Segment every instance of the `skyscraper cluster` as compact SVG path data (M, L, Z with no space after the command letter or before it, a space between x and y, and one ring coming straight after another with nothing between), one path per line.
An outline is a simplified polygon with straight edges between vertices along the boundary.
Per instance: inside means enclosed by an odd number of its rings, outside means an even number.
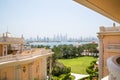
M53 35L53 37L48 37L46 36L42 37L38 36L35 38L32 37L28 39L26 39L26 41L31 42L69 42L67 41L71 42L75 42L88 41L97 41L97 38L93 37L83 37L85 38L81 37L76 38L70 37L69 38L67 34L64 35L60 34L56 34L58 35Z

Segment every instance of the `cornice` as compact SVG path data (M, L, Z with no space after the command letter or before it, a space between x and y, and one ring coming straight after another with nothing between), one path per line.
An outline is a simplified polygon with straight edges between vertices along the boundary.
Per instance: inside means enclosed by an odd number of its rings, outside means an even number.
M96 34L105 36L106 35L111 36L115 35L116 36L120 36L120 32L99 32Z

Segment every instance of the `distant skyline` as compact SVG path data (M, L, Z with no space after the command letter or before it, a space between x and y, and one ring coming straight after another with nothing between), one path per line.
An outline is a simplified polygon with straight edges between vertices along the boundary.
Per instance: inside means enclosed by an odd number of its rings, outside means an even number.
M38 41L45 42L49 42L52 41L50 42L59 41L64 41L62 42L69 41L97 41L99 40L95 37L84 37L80 36L74 37L68 36L67 34L63 35L62 34L59 34L55 35L51 37L47 36L41 37L39 36L27 38L26 41L31 41L29 42L34 41Z
M98 35L96 34L99 30L99 27L102 26L109 27L113 26L113 22L114 24L115 22L97 13L79 4L72 0L0 0L0 34L6 32L8 26L8 31L18 36L19 36L22 34L23 34L25 38L34 37L36 37L38 34L40 37L47 36L53 36L56 34L60 34L64 35L67 34L68 36L75 37L84 36L82 37L87 37L91 36L95 37ZM115 24L119 26L119 24L117 23Z

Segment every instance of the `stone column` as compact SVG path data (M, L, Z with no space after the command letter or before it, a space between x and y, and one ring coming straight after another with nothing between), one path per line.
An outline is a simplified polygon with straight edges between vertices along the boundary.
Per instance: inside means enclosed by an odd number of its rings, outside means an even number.
M6 49L6 51L5 55L7 55L8 51L7 49L7 45L5 45Z
M2 52L2 56L4 56L4 43L2 49L3 49Z
M20 65L16 65L18 66L15 66L15 80L21 80L20 71L21 66Z
M29 75L29 80L34 80L34 74L33 65L34 63L33 62L29 64L29 72L30 70Z
M42 60L42 80L47 80L47 62L46 57L43 57Z
M104 61L103 57L104 53L103 55L104 51L103 46L104 46L103 41L103 35L98 34L100 35L98 35L99 41L99 65L98 63L99 67L99 80L101 80L103 76L103 69Z
M52 74L52 58L50 56L49 61L50 59L49 68L49 80L51 80Z
M2 55L5 56L7 55L7 45L3 44L3 51Z
M20 53L23 52L23 44L21 44L20 47Z

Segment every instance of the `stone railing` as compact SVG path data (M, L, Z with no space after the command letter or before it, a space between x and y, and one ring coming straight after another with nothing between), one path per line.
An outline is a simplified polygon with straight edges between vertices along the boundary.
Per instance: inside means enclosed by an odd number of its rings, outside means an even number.
M120 55L116 55L118 56L114 56L112 57L107 60L107 64L109 72L109 80L120 80Z
M22 38L15 38L11 37L13 38L5 37L1 37L0 40L0 42L9 42L20 43L24 43L24 39Z
M115 32L118 31L116 32L120 31L120 27L102 27L104 26L100 27L100 32Z
M32 53L32 51L30 51L30 52L26 54L22 54L10 55L0 57L0 64L9 63L10 62L21 61L26 59L26 60L34 58L39 57L45 56L53 54L54 53L50 51L52 50L45 50L47 51L43 50L44 51L41 50L40 52L36 53Z
M108 44L106 50L109 52L120 52L120 44Z
M11 47L10 50L20 50L20 47Z

